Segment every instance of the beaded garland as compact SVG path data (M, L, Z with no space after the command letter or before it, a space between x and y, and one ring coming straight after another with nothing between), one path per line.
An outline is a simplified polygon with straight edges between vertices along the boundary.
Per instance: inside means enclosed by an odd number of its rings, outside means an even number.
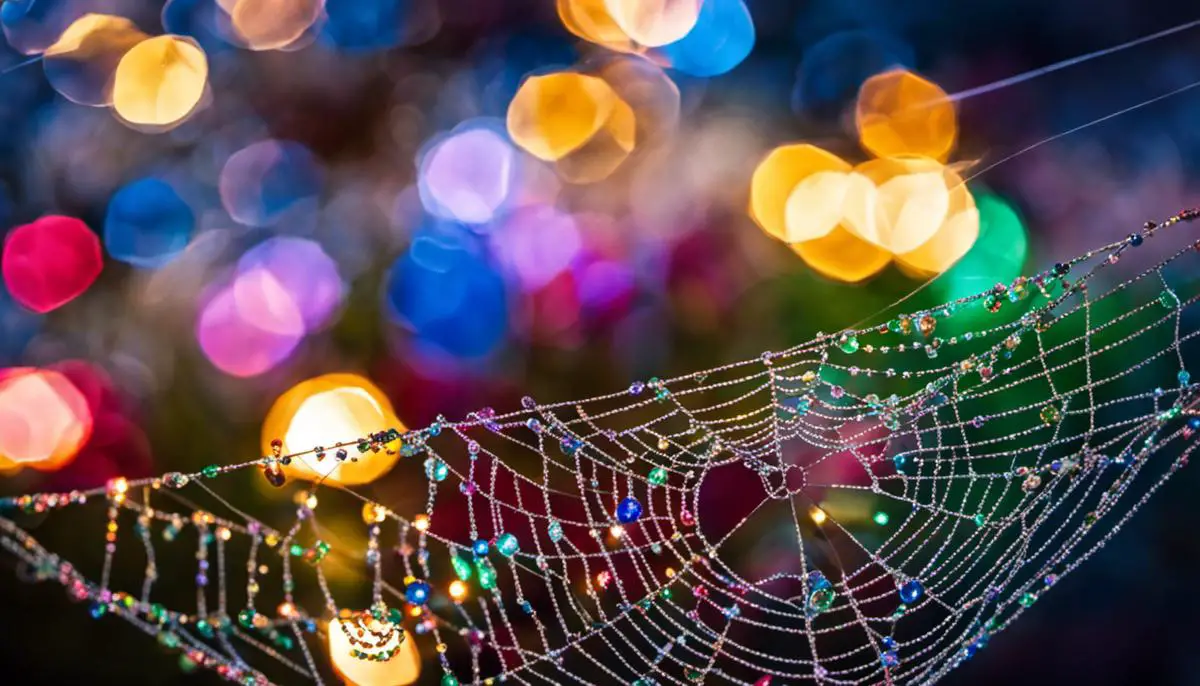
M97 618L119 616L179 653L184 668L206 667L239 684L269 684L265 663L276 663L300 678L321 683L323 667L308 645L336 617L356 659L385 664L394 659L407 624L439 666L441 684L574 680L574 675L598 675L603 683L770 683L805 679L834 683L930 683L961 665L1105 543L1190 456L1200 427L1200 390L1186 367L1200 333L1193 324L1200 288L1172 276L1179 260L1190 270L1200 243L1182 248L1145 272L1100 290L1124 254L1200 212L1189 210L1053 268L926 311L905 313L879 325L826 334L787 350L678 378L632 383L625 392L548 405L526 397L519 411L500 415L489 408L406 433L389 430L304 453L283 455L277 442L263 459L142 480L114 479L101 489L0 499L0 548L26 565L33 580L57 580ZM258 468L272 485L283 486L280 467L295 459L333 465L383 450L420 458L428 490L425 511L408 515L361 496L366 552L330 546L317 515L320 483L297 496L293 524L278 530L224 502L217 490L224 475ZM47 549L21 526L23 516L88 506L99 501L106 516L103 566L96 582ZM737 531L771 507L783 513L796 545L770 572L738 563L759 553L758 541L732 542ZM181 548L196 562L197 605L177 611L153 600L163 550ZM323 572L331 560L367 568L372 598L365 612L338 607ZM701 496L704 483L747 473L758 489L738 486L745 510L715 513ZM140 588L115 591L114 556L127 539L146 561ZM463 512L470 531L454 535L438 528L435 507ZM283 602L269 612L260 608L261 586L279 569ZM184 492L215 496L231 515L198 509ZM305 609L296 592L300 582L314 584L325 603ZM838 509L835 492L869 503L862 516ZM244 568L246 606L235 608L227 591ZM402 573L383 567L388 546Z

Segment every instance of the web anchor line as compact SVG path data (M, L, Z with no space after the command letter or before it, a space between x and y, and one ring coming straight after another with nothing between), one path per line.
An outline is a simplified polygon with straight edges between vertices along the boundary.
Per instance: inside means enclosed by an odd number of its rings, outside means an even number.
M527 397L519 410L499 414L488 409L407 432L388 429L321 449L285 452L282 440L262 459L145 479L114 479L98 489L0 498L0 548L25 580L58 582L96 618L118 617L153 636L189 669L206 668L240 684L323 682L348 669L372 669L399 683L416 676L422 656L444 686L466 683L770 684L772 679L824 683L931 683L965 662L1110 539L1190 457L1200 432L1200 387L1191 380L1200 284L1187 279L1200 244L1186 241L1157 264L1126 279L1117 274L1124 255L1149 243L1168 243L1169 228L1200 216L1189 209L1052 268L939 306L817 337L786 350L675 378L636 382L620 393L546 405ZM334 482L330 474L349 454L366 461L386 450L421 469L428 498L413 512ZM259 472L273 485L284 487L296 462L316 474L279 527L233 503L225 479L234 473ZM103 535L102 560L73 564L54 551L54 544ZM338 501L361 509L361 523L339 519ZM194 576L194 594L180 593L179 575ZM55 531L74 516L68 537Z

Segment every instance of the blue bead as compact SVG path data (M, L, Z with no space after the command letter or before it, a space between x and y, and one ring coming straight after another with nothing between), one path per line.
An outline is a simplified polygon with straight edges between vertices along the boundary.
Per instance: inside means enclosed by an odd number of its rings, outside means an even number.
M1130 234L1128 239L1131 246L1136 247L1140 246L1144 241L1144 237L1140 234L1133 233L1135 234Z
M1194 431L1200 431L1200 417L1193 417L1188 420L1187 426Z
M627 497L620 502L616 510L616 517L621 524L629 524L635 522L640 516L642 512L642 507L638 500L631 497Z
M484 556L488 554L489 550L489 542L483 539L479 539L474 542L472 549L476 556Z
M1190 373L1185 370L1181 370L1177 375L1177 379L1181 386L1185 386L1189 385L1190 381Z
M922 585L917 579L911 579L899 587L899 594L902 601L907 604L913 604L923 596L924 590Z
M105 604L98 602L93 602L89 607L89 612L92 618L99 619L107 613L107 607Z
M406 586L405 593L405 597L408 602L414 605L423 605L428 599L430 591L429 585L423 581L414 581Z

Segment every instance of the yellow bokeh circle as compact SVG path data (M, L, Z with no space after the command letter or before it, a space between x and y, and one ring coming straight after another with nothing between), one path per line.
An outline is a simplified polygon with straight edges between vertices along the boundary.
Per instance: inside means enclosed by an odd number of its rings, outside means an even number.
M195 41L187 37L171 35L162 35L142 41L125 53L115 71L112 96L112 105L116 113L125 121L135 125L153 127L169 127L180 123L194 111L204 96L207 83L208 65L205 53Z
M945 161L954 147L957 136L957 120L955 107L945 92L935 84L907 70L895 69L870 77L861 86L856 104L855 119L860 141L864 148L879 157L899 155L918 155Z
M332 483L350 485L369 483L388 472L399 458L394 441L385 451L360 453L355 445L346 447L346 460L339 460L332 446L340 442L351 441L393 428L403 433L404 428L384 393L366 378L352 374L328 374L301 382L280 396L269 411L263 424L262 447L264 456L271 454L271 442L276 439L282 440L282 454L289 455L326 447L324 458L308 455L294 459L282 468L286 476L312 481L323 480Z
M788 243L793 243L812 237L808 235L790 236L787 219L787 205L792 194L803 181L812 176L824 172L848 173L852 166L835 155L810 144L791 144L775 148L759 164L752 175L750 195L750 215L768 235ZM825 183L830 177L818 177L818 180L802 191L803 196L824 203L828 200L818 192L809 193L813 185ZM826 205L813 211L822 215L841 212ZM801 231L812 231L807 228Z

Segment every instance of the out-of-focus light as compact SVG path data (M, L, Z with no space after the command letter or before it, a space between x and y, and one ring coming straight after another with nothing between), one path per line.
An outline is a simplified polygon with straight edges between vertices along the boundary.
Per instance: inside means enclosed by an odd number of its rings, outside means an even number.
M818 239L792 244L791 248L814 270L829 278L848 283L858 283L878 273L888 265L892 258L890 253L839 225L828 234Z
M55 42L74 18L77 7L72 7L72 3L60 1L50 2L43 0L8 0L0 4L0 27L3 31L8 46L26 55L30 55L42 52Z
M533 291L540 289L569 267L581 248L580 233L572 216L546 204L520 208L508 215L500 226L492 233L491 241L498 258L511 273L515 274L524 290Z
M162 35L142 41L127 51L121 59L115 71L112 94L112 107L122 120L136 126L151 127L155 130L167 129L181 123L199 106L207 87L208 65L205 53L193 39L174 35Z
M999 196L982 194L976 198L980 227L980 235L974 246L944 277L934 282L933 286L940 294L947 301L980 293L996 283L1009 283L1023 273L1028 249L1027 233L1020 216L1012 206Z
M803 234L796 237L789 235L787 220L787 204L793 192L806 178L821 172L848 173L852 167L835 155L810 144L792 144L779 147L770 152L756 168L751 179L750 204L750 215L766 233L782 241L792 243L805 238ZM830 209L824 208L818 211L827 214ZM814 197L816 201L825 202L821 197ZM806 190L802 197L809 197ZM842 199L837 198L839 207Z
M131 21L123 17L99 14L86 14L73 22L56 42L43 53L42 66L48 81L55 90L67 99L78 104L93 106L105 106L111 103L111 82L119 62L130 49L147 38Z
M6 238L0 263L5 283L14 300L31 310L41 313L49 312L69 302L87 290L100 274L103 262L99 238L79 219L60 216L47 216L11 231Z
M352 440L390 429L404 430L387 397L369 379L353 374L329 374L301 382L281 395L269 410L263 424L262 450L269 455L271 441L281 439L283 454L295 454ZM326 449L322 458L310 454L298 457L282 468L288 476L311 481L325 480L330 483L352 485L372 482L390 470L400 456L392 444L389 450L360 452L355 446L346 447L346 459L340 461L334 449Z
M838 171L821 171L807 176L789 194L785 208L785 221L788 241L795 242L814 240L828 234L842 222L847 212L847 204L853 202L857 196L875 191L870 181L859 175Z
M828 516L825 511L817 507L813 507L810 512L810 516L815 523L819 525L823 524L828 518Z
M889 523L890 519L889 515L885 512L881 511L876 511L873 516L873 520L877 525L881 526L885 526Z
M361 52L383 50L399 45L403 40L408 16L406 0L336 0L325 5L326 18L321 31L321 40L331 46L347 52Z
M459 602L465 598L468 592L468 586L461 580L456 579L449 584L449 595L455 602Z
M490 222L505 205L513 191L518 155L503 132L503 124L481 119L462 123L446 136L429 143L419 156L418 186L422 203L427 211L437 216L473 224Z
M234 29L248 48L255 50L269 50L283 48L298 40L320 18L325 5L324 0L234 0L228 12Z
M696 23L688 33L678 40L662 46L655 54L660 59L669 67L696 77L711 77L729 72L744 61L755 45L756 33L751 15L743 0L704 0Z
M702 0L605 0L605 7L615 23L630 38L643 46L654 47L665 45L679 40L689 33L696 25L701 11Z
M945 161L954 147L957 135L956 109L943 90L935 84L907 70L894 69L870 78L863 83L858 96L855 119L861 145L876 156L917 155Z
M315 241L295 237L275 236L248 250L239 260L237 266L238 276L233 285L235 300L249 312L261 300L263 291L275 293L279 299L272 298L278 305L270 309L276 313L283 313L283 332L289 333L295 329L295 323L292 313L299 318L306 334L325 324L341 303L345 292L345 287L334 262ZM258 321L281 321L274 317L268 316Z
M489 354L502 341L508 325L508 305L503 280L481 252L481 244L465 232L448 227L446 231L423 231L417 235L407 252L396 261L389 274L386 295L386 303L390 314L415 333L418 341L432 346L455 357L476 358Z
M190 37L197 41L209 55L231 48L227 40L228 28L222 25L217 19L223 19L228 23L225 11L220 7L217 0L167 0L160 14L161 24L167 33Z
M236 152L229 157L221 171L218 184L223 206L233 219L248 226L259 227L270 226L314 211L322 183L321 169L312 154L304 146L290 141L264 140L252 144Z
M38 332L41 326L42 317L17 304L5 289L0 289L0 365L9 364L19 359L26 347Z
M424 514L418 514L413 519L413 526L417 531L422 532L428 531L431 525L428 515Z
M618 52L639 52L641 48L618 24L609 12L605 0L557 0L557 12L565 28L573 34L585 40Z
M214 366L226 373L238 377L250 377L264 373L288 358L306 334L302 319L289 294L265 272L259 271L252 274L252 282L238 283L239 279L218 289L203 305L197 319L196 332L201 349Z
M86 398L67 377L56 371L25 368L0 370L0 466L30 466L43 470L54 470L66 465L80 450L92 433L93 419Z
M870 181L868 191L847 202L846 226L862 238L894 255L899 266L916 277L928 277L946 270L970 249L978 235L979 221L973 197L957 173L933 159L909 156L869 160L857 167L854 174Z
M635 118L632 110L602 78L572 72L561 72L527 78L510 104L507 116L507 126L513 141L534 156L547 161L561 161L577 151L586 156L598 154L606 158L617 157L617 165L631 152L635 144Z
M416 647L416 641L409 632L401 627L396 627L395 635L375 651L398 650L397 654L388 660L362 659L354 656L359 650L350 640L357 630L353 623L343 628L342 623L354 621L335 617L330 622L326 631L330 661L335 671L346 683L356 686L404 686L415 683L420 677L421 659ZM384 627L370 625L376 622L372 619L363 619L373 631L382 631ZM340 0L334 0L331 4L336 5Z
M193 212L170 184L155 178L146 178L128 184L115 193L109 203L104 226L104 242L109 254L121 261L143 268L157 268L168 262L186 247L194 228L195 220Z
M893 68L911 65L915 59L911 48L893 36L876 29L837 31L804 50L792 96L792 106L797 112L832 108L839 116L845 106L851 103L864 82L872 76Z

